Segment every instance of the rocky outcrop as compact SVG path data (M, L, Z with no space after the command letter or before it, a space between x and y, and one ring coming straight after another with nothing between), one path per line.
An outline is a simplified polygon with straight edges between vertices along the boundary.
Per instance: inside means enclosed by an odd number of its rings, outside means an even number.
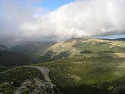
M114 89L111 94L125 94L125 85L120 85Z
M61 92L60 91L55 85L51 83L37 78L32 78L34 79L29 79L23 82L23 83L16 91L15 90L13 94L64 94Z

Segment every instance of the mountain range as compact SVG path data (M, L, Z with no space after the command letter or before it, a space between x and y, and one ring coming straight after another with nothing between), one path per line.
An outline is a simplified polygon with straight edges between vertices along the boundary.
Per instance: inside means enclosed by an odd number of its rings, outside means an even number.
M10 58L20 58L20 54L24 57L19 60L25 60L23 61L18 61L18 63L21 62L19 65L25 65L29 64L32 66L45 67L49 69L50 71L49 75L53 83L65 94L124 94L125 92L125 88L123 88L125 85L125 54L125 42L122 38L122 40L116 39L117 40L101 39L91 39L73 38L68 40L55 43L54 42L50 43L49 42L45 43L37 42L26 42L18 45L8 50L5 50L1 52L4 54L10 53L13 53L8 55L10 56L8 57L13 56ZM40 74L35 73L37 71L32 68L18 68L14 66L12 66L16 69L11 68L13 67L8 67L8 64L11 62L9 61L4 65L5 67L0 66L0 76L1 80L0 87L4 82L8 81L9 83L15 81L21 81L18 83L22 83L25 80L34 77L39 77ZM35 58L37 61L30 63L25 63L24 61L30 57ZM9 90L13 89L11 88L8 89L4 87L4 89ZM18 78L22 75L23 78L20 79ZM2 73L1 75L1 72L5 72L7 71L7 73ZM17 75L13 75L13 73L17 73ZM5 60L9 60L11 59L6 58ZM5 56L9 56L7 55L2 55L4 57ZM16 64L17 62L13 63Z

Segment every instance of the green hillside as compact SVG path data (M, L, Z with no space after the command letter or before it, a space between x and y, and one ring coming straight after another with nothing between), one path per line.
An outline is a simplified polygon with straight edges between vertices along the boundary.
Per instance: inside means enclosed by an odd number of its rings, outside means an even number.
M0 44L0 50L8 50L9 48L5 46Z
M42 57L39 58L42 60L55 60L65 57L67 57L75 55L87 54L90 53L88 54L99 53L123 53L124 55L125 51L125 43L124 41L110 40L94 39L70 39L66 41L64 41L57 43L51 47L46 51Z
M50 47L56 43L54 42L46 42L32 41L27 41L29 42L25 42L17 45L11 48L13 51L21 52L28 55L32 56L36 58L43 55L44 52Z
M45 66L49 68L50 70L50 76L52 80L64 93L65 94L105 94L109 93L110 94L113 89L120 85L124 85L125 83L125 58L123 57L117 57L117 55L115 55L111 54L111 55L99 53L100 54L92 54L78 55L70 57L71 58L66 58L51 62L38 64L37 66ZM123 93L124 94L125 92Z
M53 60L57 60L55 61L42 63L37 65L38 66L45 66L49 68L51 70L50 73L51 78L56 85L65 93L63 94L111 94L112 90L116 88L121 85L125 85L125 43L124 41L112 40L90 39L71 39L66 41L60 42L54 45L46 51L45 56L46 57L42 57L42 58ZM124 94L125 92L124 93L120 93L120 94Z
M6 73L1 73L0 71L0 92L2 92L2 94L13 94L13 93L23 82L24 81L28 79L31 79L35 77L42 79L44 79L42 75L39 71L40 70L34 69L36 68L24 67L16 67L18 68L14 68L7 70L9 71L3 71ZM22 94L26 94L28 93L24 93Z
M29 56L19 52L15 52L3 45L0 45L0 71L5 70L3 69L8 69L6 67L14 66L18 66L30 64L36 63L36 60L33 58Z
M36 63L36 61L31 57L24 54L18 52L8 51L0 51L0 66L9 66L7 67L12 66L17 66L31 64Z
M40 66L49 68L50 70L49 74L52 81L64 94L112 94L111 92L116 89L120 86L125 86L125 42L120 40L120 41L116 40L112 40L92 39L71 39L69 40L57 43L49 48L44 52L43 56L39 58L42 63L36 64L32 64L35 66ZM28 73L29 69L18 68L20 69L12 70L11 72L0 74L1 82L2 86L4 82L16 80L17 81L23 81L23 78L27 77L26 75L34 75L33 78L34 76L39 77L39 74L36 73L36 76L34 70L30 70L32 71ZM5 67L0 67L0 71L3 72L7 70L10 70ZM125 94L125 90L120 90L123 92L121 93L115 93L118 94ZM45 62L43 63L42 61L51 61L49 62ZM12 88L7 89L11 91ZM21 79L20 80L20 76L22 77ZM31 76L27 76L29 77L31 77Z

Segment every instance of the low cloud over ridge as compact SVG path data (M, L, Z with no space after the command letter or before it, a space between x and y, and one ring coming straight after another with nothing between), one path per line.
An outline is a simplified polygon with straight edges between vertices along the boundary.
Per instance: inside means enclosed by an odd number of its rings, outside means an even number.
M57 9L57 10L47 13L30 14L32 10L30 9L26 11L21 11L25 13L25 17L19 15L23 15L20 10L20 13L15 12L13 13L17 13L11 16L15 16L10 20L9 19L10 22L1 19L2 17L0 19L0 42L6 42L8 39L12 41L17 41L26 40L31 39L29 40L47 38L56 39L58 40L65 39L73 37L86 37L101 36L110 35L121 34L125 34L125 10L124 12L125 6L125 1L123 0L78 0L68 4L64 5ZM8 26L12 26L11 27L8 31ZM9 17L4 17L2 18L6 19ZM12 23L11 25L9 24Z

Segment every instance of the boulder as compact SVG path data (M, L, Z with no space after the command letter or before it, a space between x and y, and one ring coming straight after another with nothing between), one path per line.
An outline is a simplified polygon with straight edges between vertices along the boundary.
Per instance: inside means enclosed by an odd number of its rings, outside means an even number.
M25 80L21 86L15 91L14 90L13 94L64 94L61 92L60 91L55 85L50 82L45 81L38 78L32 78L34 79L29 79Z

